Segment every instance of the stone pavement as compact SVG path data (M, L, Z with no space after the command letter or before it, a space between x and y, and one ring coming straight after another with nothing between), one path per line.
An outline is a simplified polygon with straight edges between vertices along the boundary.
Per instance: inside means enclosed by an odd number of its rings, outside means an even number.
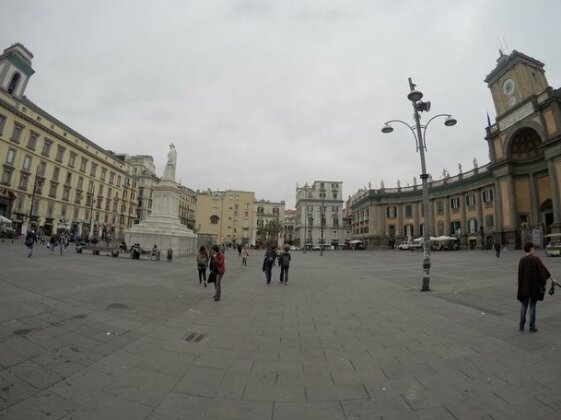
M520 251L507 251L498 260L491 251L467 251L434 253L430 293L421 293L421 254L407 251L331 251L324 254L294 252L288 285L278 284L279 268L274 268L274 283L266 286L261 267L262 252L252 252L245 268L235 251L227 251L222 301L212 301L213 289L199 286L193 258L153 262L79 254L51 255L40 246L28 260L22 243L0 243L0 419L203 419L207 420L464 419L552 419L561 418L561 290L538 305L538 334L517 332L516 271ZM561 259L543 258L550 271L561 278Z

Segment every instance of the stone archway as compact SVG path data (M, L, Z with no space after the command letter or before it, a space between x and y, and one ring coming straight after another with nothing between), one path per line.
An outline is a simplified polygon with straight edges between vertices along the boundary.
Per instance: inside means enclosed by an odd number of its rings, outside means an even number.
M543 156L543 151L540 147L542 142L539 133L533 129L525 126L514 134L511 140L508 152L508 156L511 160L518 161L522 161L531 160L538 157Z

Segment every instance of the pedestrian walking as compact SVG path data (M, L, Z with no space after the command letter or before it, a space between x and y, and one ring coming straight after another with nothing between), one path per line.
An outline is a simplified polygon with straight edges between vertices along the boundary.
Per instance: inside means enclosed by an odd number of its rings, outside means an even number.
M249 255L249 253L247 247L248 246L244 246L243 250L242 251L242 266L247 266L247 259Z
M267 250L264 257L263 266L262 268L265 273L266 277L266 283L270 285L272 273L272 269L277 258L277 255L274 246L269 246Z
M280 282L286 284L287 284L288 280L288 273L291 259L291 255L289 251L290 247L287 245L285 245L284 250L279 256L280 276Z
M215 279L214 280L215 294L213 297L215 301L219 301L221 298L221 281L223 276L225 272L225 258L223 253L218 245L214 245L211 249L211 274L215 273L214 274Z
M60 233L58 237L58 243L60 251L60 254L62 257L64 248L65 242L65 237L64 233Z
M545 293L545 287L547 280L551 278L552 282L552 288L554 283L549 271L538 257L534 255L534 244L528 241L524 246L525 256L520 259L518 271L518 287L517 298L521 303L519 330L524 331L526 320L526 313L529 305L530 311L529 331L532 333L539 331L536 327L536 311L537 301L543 301Z
M209 256L205 246L201 246L196 259L199 278L199 284L204 283L204 287L207 287L207 281L206 272L209 262Z
M28 258L32 256L33 248L34 245L36 241L36 235L33 229L31 229L26 233L26 238L24 243L27 248L27 254Z
M49 249L51 254L54 254L55 249L57 241L55 234L52 234L49 241Z
M497 240L494 244L494 248L496 253L496 257L498 258L500 257L501 249L502 246L500 242L498 241Z

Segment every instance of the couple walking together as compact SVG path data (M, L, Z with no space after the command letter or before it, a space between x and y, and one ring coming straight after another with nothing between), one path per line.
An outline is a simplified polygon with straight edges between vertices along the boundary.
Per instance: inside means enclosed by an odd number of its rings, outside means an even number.
M266 276L266 280L267 284L271 284L272 269L276 260L278 259L278 263L281 269L280 276L280 282L286 284L287 284L288 280L288 273L291 259L291 255L289 251L289 247L288 245L284 247L284 251L278 256L276 252L276 247L272 246L267 249L264 259L262 268Z
M208 283L214 283L215 290L215 294L213 297L215 301L219 301L221 297L221 281L225 271L225 257L218 245L212 245L210 257L205 247L201 245L197 258L197 265L199 277L199 283L207 287L207 282L206 271L208 266L210 268L210 272L208 280Z

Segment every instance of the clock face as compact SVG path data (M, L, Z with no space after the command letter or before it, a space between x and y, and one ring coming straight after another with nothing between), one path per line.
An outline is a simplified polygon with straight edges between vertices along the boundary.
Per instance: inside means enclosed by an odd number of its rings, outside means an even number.
M515 83L513 79L507 79L503 84L503 90L504 94L509 96L513 94L515 89Z

